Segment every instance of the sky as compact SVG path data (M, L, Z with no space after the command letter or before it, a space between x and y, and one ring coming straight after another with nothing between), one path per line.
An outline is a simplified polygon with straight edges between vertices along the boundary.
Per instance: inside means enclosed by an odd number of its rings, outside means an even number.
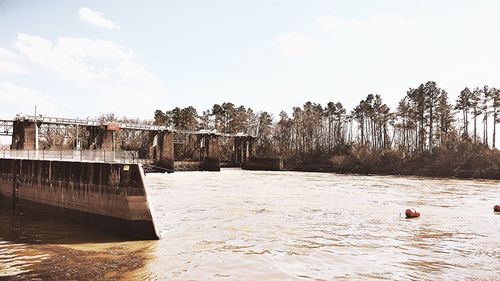
M464 87L480 87L485 84L500 88L500 0L459 1L360 0L330 1L259 0L247 1L229 0L197 1L193 0L165 1L46 1L0 0L0 119L12 119L17 114L33 114L35 106L41 115L81 118L92 117L111 112L132 118L151 119L155 109L164 110L192 105L201 112L216 103L231 102L251 107L256 111L268 111L276 117L282 109L287 111L308 101L324 103L341 101L349 110L369 94L379 94L393 110L409 88L431 80L447 91L452 101Z

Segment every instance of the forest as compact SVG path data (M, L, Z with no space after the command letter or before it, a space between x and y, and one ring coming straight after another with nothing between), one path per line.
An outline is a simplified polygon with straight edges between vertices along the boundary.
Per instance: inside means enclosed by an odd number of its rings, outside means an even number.
M496 128L500 118L498 111L500 104L500 89L487 86L463 89L454 102L450 100L447 92L438 86L436 82L430 81L408 90L395 109L391 110L379 94L370 94L352 109L346 109L340 101L331 101L324 105L308 101L302 105L291 108L291 116L283 110L276 119L269 113L264 111L257 112L242 105L238 106L230 102L216 104L200 113L192 106L182 108L176 107L165 111L159 110L154 111L154 123L182 130L214 130L225 133L242 133L254 135L257 139L256 154L283 158L287 170L346 172L354 173L395 174L494 178L500 178L500 154L496 148Z

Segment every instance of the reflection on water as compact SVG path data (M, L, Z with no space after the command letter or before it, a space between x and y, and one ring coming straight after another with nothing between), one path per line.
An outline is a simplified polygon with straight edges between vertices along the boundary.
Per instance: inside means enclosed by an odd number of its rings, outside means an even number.
M471 181L369 176L355 176L312 173L256 172L227 169L220 173L200 172L178 173L164 175L152 174L147 176L154 214L162 236L160 241L131 242L113 241L99 233L84 229L77 229L51 221L42 220L26 221L22 226L4 225L5 220L13 220L10 212L0 211L1 228L0 235L0 276L37 268L36 261L50 259L50 255L32 250L33 243L52 243L79 250L100 251L119 245L130 251L141 249L148 254L143 267L128 274L129 279L165 280L208 279L248 280L309 279L323 280L340 279L396 279L433 280L475 278L480 279L496 279L500 270L500 216L493 215L492 206L497 204L499 185L493 181ZM422 214L421 218L409 220L403 218L402 214L407 207L416 207ZM31 237L25 241L17 237L24 236Z

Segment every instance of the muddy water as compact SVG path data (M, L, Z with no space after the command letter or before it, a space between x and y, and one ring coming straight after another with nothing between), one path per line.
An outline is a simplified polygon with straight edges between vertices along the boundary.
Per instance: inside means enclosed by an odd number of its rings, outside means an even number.
M54 258L53 247L59 247L57 253L76 250L79 255L91 254L122 259L140 257L141 264L135 258L132 270L103 270L101 277L136 280L302 280L310 279L325 280L393 279L414 280L454 280L458 279L495 280L500 278L500 216L493 214L492 207L500 202L500 183L492 181L471 181L399 177L355 176L313 173L255 172L228 169L218 173L201 172L179 173L166 175L152 174L147 176L154 214L162 237L161 241L120 241L95 231L50 220L42 220L0 210L0 276L10 276L25 272L36 274ZM416 207L422 214L421 218L408 220L401 216L407 207ZM93 265L79 262L71 265L83 272Z

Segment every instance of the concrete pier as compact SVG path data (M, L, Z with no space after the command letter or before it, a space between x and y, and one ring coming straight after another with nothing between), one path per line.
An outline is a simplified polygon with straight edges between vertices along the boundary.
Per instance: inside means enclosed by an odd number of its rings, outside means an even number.
M209 171L220 171L220 150L219 146L218 137L216 134L205 134L207 135L202 135L203 149L205 153L203 156L203 162L204 170Z
M28 149L32 150L36 149L37 135L37 124L34 122L25 121L19 120L13 121L13 132L12 143L11 145L12 149L24 150L28 150Z
M233 163L240 166L244 166L247 162L251 158L255 157L255 147L254 143L255 141L255 137L247 136L239 136L234 138L233 151L234 151L233 158Z
M13 208L46 213L65 218L78 223L85 223L135 239L155 239L159 238L148 203L143 171L139 164L123 164L88 162L77 162L44 160L0 159L0 198L3 205L9 205Z
M154 146L154 156L155 164L163 168L173 171L175 167L174 166L174 150L173 133L168 131L163 131L158 134L155 138L156 142Z

